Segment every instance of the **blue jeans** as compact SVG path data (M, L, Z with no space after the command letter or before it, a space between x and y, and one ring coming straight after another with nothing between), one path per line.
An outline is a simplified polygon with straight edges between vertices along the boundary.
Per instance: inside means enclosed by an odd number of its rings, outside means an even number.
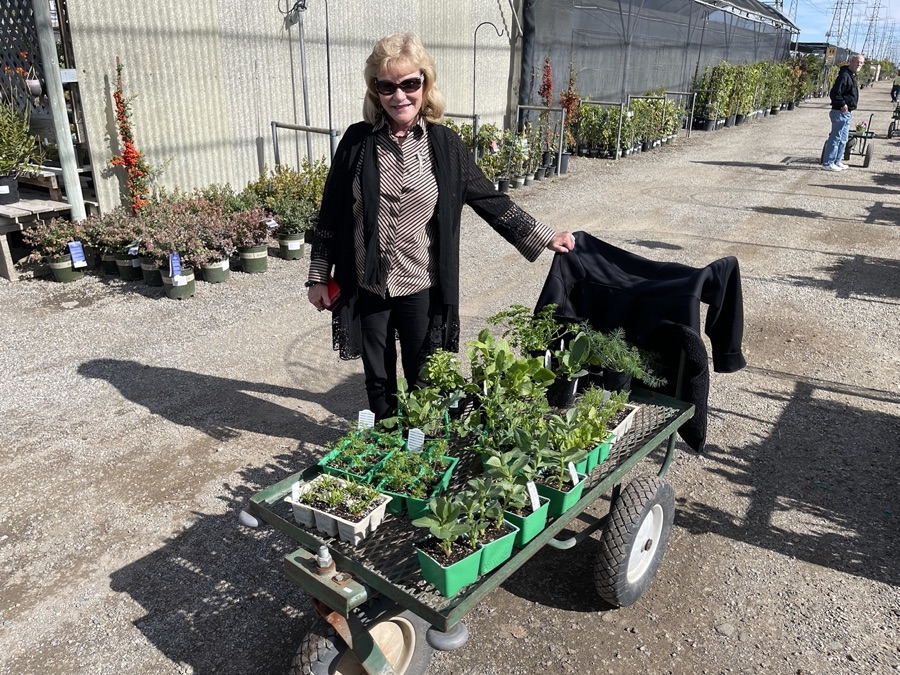
M834 164L842 162L849 135L849 129L851 121L851 113L832 109L830 112L830 119L832 124L832 128L825 144L823 155L823 165Z

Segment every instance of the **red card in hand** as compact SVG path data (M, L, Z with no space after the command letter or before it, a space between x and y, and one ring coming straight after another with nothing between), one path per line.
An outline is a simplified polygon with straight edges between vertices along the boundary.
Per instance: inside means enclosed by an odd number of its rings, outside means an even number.
M327 287L328 297L324 304L324 309L333 310L338 302L340 297L340 285L332 278L327 281Z

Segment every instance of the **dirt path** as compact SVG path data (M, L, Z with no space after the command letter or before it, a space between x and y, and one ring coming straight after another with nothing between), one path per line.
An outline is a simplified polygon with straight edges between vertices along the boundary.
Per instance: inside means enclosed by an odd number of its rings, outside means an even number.
M464 651L436 655L430 674L675 672L878 673L900 670L900 592L896 439L900 433L900 217L899 140L876 139L874 165L838 173L818 171L818 158L828 127L825 103L814 101L779 117L708 134L617 163L577 159L567 177L515 195L526 210L559 228L582 229L646 257L701 266L724 255L738 256L743 274L746 370L713 378L708 452L681 452L669 475L678 499L676 526L659 574L647 594L631 608L609 611L595 596L591 578L596 538L569 552L545 549L466 618L472 637ZM327 321L304 304L302 285L306 264L272 260L267 275L235 275L226 286L202 286L188 303L161 301L156 292L91 277L68 288L42 281L0 285L0 366L0 563L5 571L0 609L0 673L283 673L313 617L306 601L283 576L280 560L289 542L272 531L239 529L234 516L252 492L308 464L364 402L359 363L340 363L331 352ZM472 336L486 317L513 302L533 303L551 258L529 265L470 214L464 223L463 300L464 340ZM891 118L888 83L863 90L860 120L875 112L875 130L883 135Z

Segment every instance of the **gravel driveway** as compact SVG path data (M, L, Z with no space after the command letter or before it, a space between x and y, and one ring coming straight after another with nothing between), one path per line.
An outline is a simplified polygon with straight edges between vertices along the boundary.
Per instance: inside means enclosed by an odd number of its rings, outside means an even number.
M472 639L462 651L435 655L433 675L533 673L880 673L900 671L900 501L898 497L900 417L900 177L900 140L883 138L891 117L888 82L862 90L859 120L875 112L874 163L837 174L817 170L829 123L822 99L752 124L705 134L621 162L575 159L567 176L514 194L523 208L556 227L588 232L645 257L702 266L726 254L739 257L743 278L746 370L711 377L709 446L702 456L682 448L668 476L677 493L678 511L665 559L650 590L632 607L610 611L594 594L590 571L598 549L596 537L569 552L545 549L466 617ZM0 567L4 570L0 608L0 673L282 673L314 617L306 600L283 576L280 559L290 548L286 538L271 530L239 528L235 516L251 494L310 463L364 403L360 363L341 363L331 350L328 320L305 304L305 263L272 259L266 275L234 275L226 285L198 284L197 296L179 304L154 289L93 276L66 286L43 280L0 284L0 366ZM470 339L488 316L514 302L533 303L551 261L548 253L531 266L469 212L463 221L463 338Z

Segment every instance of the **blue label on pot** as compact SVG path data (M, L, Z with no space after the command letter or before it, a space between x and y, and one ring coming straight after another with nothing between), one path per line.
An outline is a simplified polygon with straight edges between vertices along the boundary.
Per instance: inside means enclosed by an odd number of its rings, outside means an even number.
M173 278L177 276L181 276L182 272L182 268L179 253L171 253L169 256L169 276Z
M85 257L82 243L78 241L72 241L67 244L72 260L72 266L75 268L86 267L87 263Z

